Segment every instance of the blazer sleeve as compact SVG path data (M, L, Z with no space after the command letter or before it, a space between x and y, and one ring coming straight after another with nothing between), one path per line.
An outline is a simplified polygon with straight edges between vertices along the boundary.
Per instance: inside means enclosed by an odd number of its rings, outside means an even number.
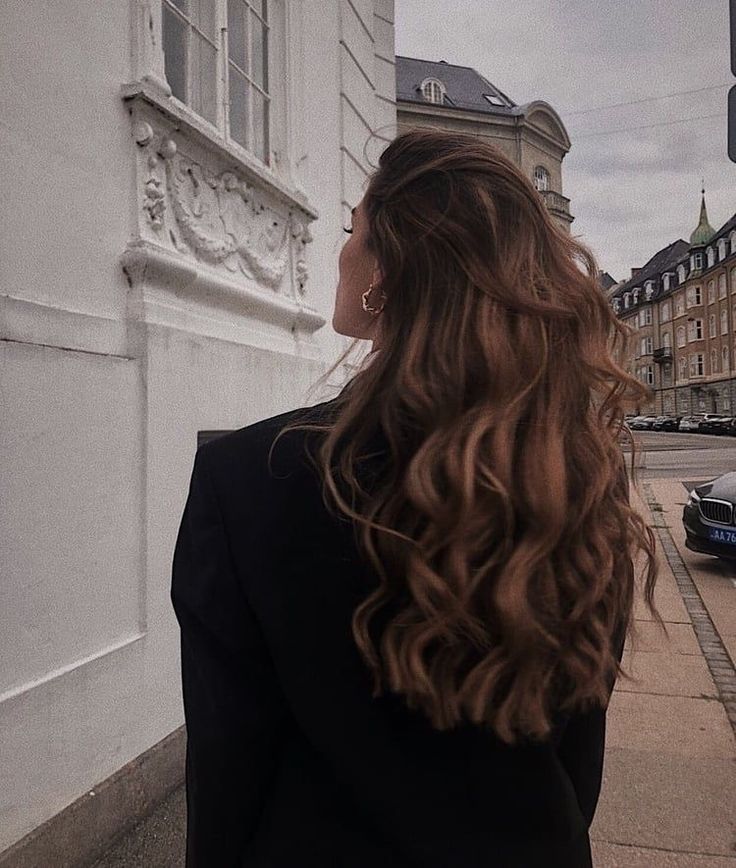
M220 508L208 470L207 444L196 451L189 490L176 541L172 564L171 601L180 627L182 692L186 727L186 801L187 805L186 868L236 868L257 827L265 793L277 763L280 737L288 712L260 628L241 588L232 559Z

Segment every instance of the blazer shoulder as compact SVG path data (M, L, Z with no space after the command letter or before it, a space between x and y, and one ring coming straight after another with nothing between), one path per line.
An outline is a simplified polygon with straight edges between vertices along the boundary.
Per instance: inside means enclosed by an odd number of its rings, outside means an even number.
M328 418L334 399L317 404L293 409L249 424L208 441L200 446L197 451L216 476L238 476L244 471L250 475L250 471L258 471L266 469L271 448L277 436L286 425L299 422L322 422ZM299 429L287 433L281 437L273 451L272 460L274 469L288 466L293 469L294 458L299 459L303 453L307 431Z

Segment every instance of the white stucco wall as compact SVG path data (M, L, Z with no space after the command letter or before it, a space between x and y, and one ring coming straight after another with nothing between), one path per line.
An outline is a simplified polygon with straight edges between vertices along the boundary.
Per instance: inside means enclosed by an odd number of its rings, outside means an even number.
M2 65L0 173L4 191L0 272L0 437L4 446L0 463L0 743L0 852L182 724L177 626L169 600L171 558L199 430L231 429L308 402L307 390L345 343L330 327L343 220L361 194L363 143L370 129L395 122L393 63L393 2L378 0L281 1L291 29L288 46L290 77L283 89L292 153L279 182L302 195L306 210L264 190L266 214L296 214L310 229L289 222L284 273L267 286L239 271L237 255L207 262L178 219L164 171L186 158L221 180L228 169L250 177L231 155L182 128L143 93L124 99L121 88L139 81L152 47L141 46L140 14L157 0L105 3L83 0L52 5L34 0L0 6L0 61ZM249 219L260 233L266 218L248 216L229 192L222 200L250 250ZM165 190L162 224L150 220L150 188ZM296 283L302 255L308 275L303 293Z

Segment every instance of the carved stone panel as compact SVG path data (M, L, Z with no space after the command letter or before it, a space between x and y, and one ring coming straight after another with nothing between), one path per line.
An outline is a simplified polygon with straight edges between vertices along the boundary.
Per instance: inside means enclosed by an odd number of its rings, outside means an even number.
M138 233L141 240L154 243L195 263L200 262L230 278L245 279L250 287L302 301L305 296L308 277L306 246L312 239L308 225L315 215L242 164L238 165L219 144L212 144L198 131L166 115L141 98L129 101L132 123L132 136L136 149L138 197Z

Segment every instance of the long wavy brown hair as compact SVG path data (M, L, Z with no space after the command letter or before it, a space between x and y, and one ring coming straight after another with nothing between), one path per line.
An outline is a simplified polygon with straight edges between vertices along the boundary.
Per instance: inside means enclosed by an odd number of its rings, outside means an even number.
M352 521L356 537L380 581L352 614L354 640L373 676L373 697L388 689L403 695L409 708L422 710L439 730L467 721L488 726L506 743L549 736L557 714L607 704L617 676L629 677L618 661L615 648L632 629L636 551L643 549L648 560L644 596L656 621L666 630L652 598L658 573L653 530L631 506L622 439L631 443L631 474L635 484L635 440L625 421L625 411L653 392L618 365L610 352L619 344L624 353L633 330L617 318L600 284L597 261L591 250L554 222L536 189L518 167L489 142L469 135L423 128L399 134L384 150L364 194L370 249L384 274L381 348L366 359L330 405L329 419L304 417L278 433L298 428L321 432L313 461L322 478L325 504ZM368 624L383 608L383 628L373 640ZM325 381L361 342L357 339L319 381Z

